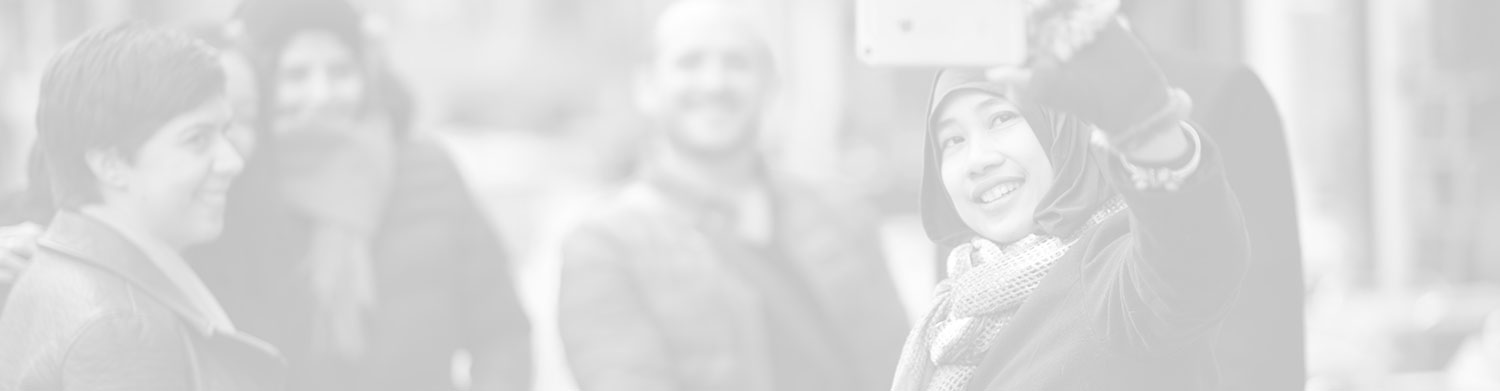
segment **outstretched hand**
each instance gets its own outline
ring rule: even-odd
[[[1191,146],[1181,131],[1181,123],[1191,111],[1191,99],[1171,86],[1145,46],[1133,36],[1118,15],[1119,0],[1030,0],[1031,10],[1029,15],[1031,51],[1025,68],[997,68],[986,71],[987,78],[1010,85],[1009,95],[1019,97],[1023,104],[1034,104],[1062,111],[1091,123],[1099,129],[1096,139],[1102,144],[1119,152],[1132,161],[1143,163],[1171,161],[1190,152]]]

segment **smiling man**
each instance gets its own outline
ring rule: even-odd
[[[907,324],[871,222],[809,186],[793,183],[765,169],[756,142],[774,76],[769,47],[741,11],[720,1],[678,1],[663,12],[651,34],[652,53],[638,74],[643,108],[660,125],[638,178],[595,211],[565,242],[560,303],[560,327],[567,355],[581,390],[886,390]]]
[[[222,233],[227,189],[243,168],[243,159],[224,135],[232,123],[232,112],[224,94],[224,75],[215,51],[183,35],[130,23],[93,32],[73,42],[53,59],[43,80],[38,110],[39,143],[57,212],[40,238],[34,261],[16,284],[0,322],[0,389],[133,390],[275,389],[281,366],[275,348],[237,331],[227,314],[180,254],[183,248],[215,239]]]

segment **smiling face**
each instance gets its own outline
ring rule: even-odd
[[[678,146],[693,152],[719,154],[749,147],[755,133],[755,126],[765,99],[769,65],[764,43],[733,8],[711,1],[690,1],[678,4],[664,13],[655,32],[655,57],[648,72],[652,90],[669,124],[670,139]]]
[[[275,93],[271,106],[275,111],[274,131],[283,132],[311,123],[347,121],[356,117],[363,102],[366,86],[364,73],[353,49],[333,33],[313,30],[299,33],[289,40],[278,58],[273,77]]]
[[[141,144],[131,157],[108,165],[105,183],[108,203],[117,203],[121,210],[131,211],[136,224],[167,244],[180,248],[214,239],[222,230],[226,195],[231,184],[243,167],[242,157],[226,136],[233,123],[232,109],[226,99],[219,97],[171,119]]]
[[[1030,125],[1013,103],[997,96],[979,91],[957,91],[949,96],[938,110],[935,119],[935,141],[941,152],[941,175],[946,189],[961,220],[981,237],[1000,243],[1009,243],[1023,238],[1034,230],[1034,213],[1053,185],[1054,177],[1052,164]]]

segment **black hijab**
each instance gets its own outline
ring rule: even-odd
[[[1076,233],[1097,209],[1114,195],[1107,183],[1101,163],[1106,156],[1091,145],[1093,127],[1073,117],[1048,109],[1022,104],[1021,112],[1045,150],[1056,176],[1053,187],[1042,200],[1034,214],[1037,234],[1065,237]],[[988,80],[982,71],[958,70],[944,70],[938,74],[930,101],[924,150],[924,169],[920,203],[924,227],[930,239],[943,248],[951,248],[972,238],[976,233],[961,220],[944,185],[941,173],[942,156],[933,133],[935,117],[947,98],[960,91],[978,91],[999,96],[1007,96],[1006,84]]]

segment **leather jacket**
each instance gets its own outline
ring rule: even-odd
[[[282,388],[285,365],[274,347],[242,333],[212,328],[208,319],[161,271],[142,250],[103,222],[72,212],[60,212],[38,241],[39,253],[13,289],[4,313],[0,315],[0,390],[265,390]]]

